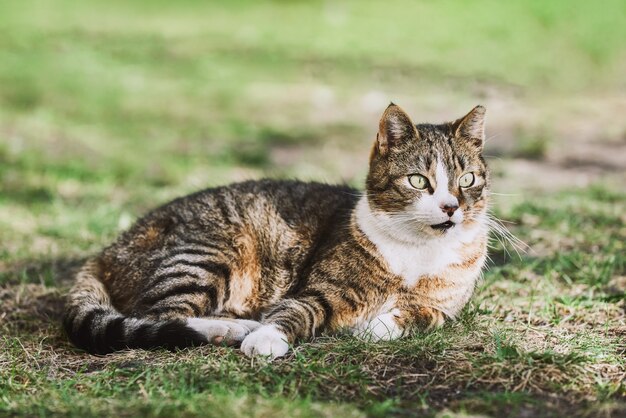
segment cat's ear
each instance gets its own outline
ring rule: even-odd
[[[469,141],[482,149],[485,141],[485,129],[484,129],[486,109],[479,104],[466,115],[452,123],[456,138]]]
[[[376,148],[380,154],[384,156],[388,153],[389,149],[403,142],[417,139],[418,135],[416,128],[407,114],[398,106],[392,102],[386,109],[381,118],[379,125],[379,131],[377,135],[377,141]]]

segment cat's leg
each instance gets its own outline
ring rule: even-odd
[[[441,326],[445,322],[446,316],[440,309],[433,308],[435,306],[445,306],[447,302],[455,303],[455,298],[450,296],[455,294],[446,291],[440,299],[440,294],[432,290],[426,296],[423,288],[417,287],[412,289],[400,290],[393,298],[393,303],[389,309],[383,310],[370,320],[359,325],[352,330],[354,335],[370,341],[393,340],[406,336],[413,330],[417,329],[426,330]],[[444,290],[443,285],[438,283]]]
[[[383,340],[393,340],[409,334],[413,330],[423,330],[427,331],[442,326],[448,317],[453,317],[467,302],[473,291],[473,282],[465,283],[457,283],[439,278],[432,278],[421,280],[414,288],[398,292],[393,308],[387,312],[383,312],[362,326],[355,329],[354,334],[360,337],[374,341]]]
[[[449,319],[453,319],[467,303],[473,292],[474,286],[474,281],[458,282],[447,280],[443,277],[431,277],[426,280],[420,280],[416,286],[409,291],[399,293],[396,307],[400,310],[395,320],[399,327],[409,330],[415,329],[428,331],[442,326]]]
[[[416,329],[429,330],[443,325],[445,321],[445,315],[439,310],[432,308],[420,306],[412,306],[409,308],[395,308],[388,312],[382,313],[378,315],[363,325],[353,330],[353,335],[371,341],[388,341],[397,339],[407,335],[411,330]]]
[[[228,318],[218,317],[218,318],[229,321],[233,321],[247,328],[252,332],[256,330],[262,326],[262,323],[259,322],[254,320],[238,318]]]
[[[371,341],[386,341],[398,339],[405,334],[405,329],[398,323],[401,313],[399,309],[395,308],[390,311],[380,314],[365,323],[354,328],[352,334],[360,338]]]
[[[215,317],[207,318],[186,318],[186,325],[205,336],[208,342],[215,344],[235,345],[243,341],[245,337],[253,331],[262,325],[255,321]]]
[[[407,329],[418,329],[426,331],[429,331],[442,326],[445,322],[447,315],[440,310],[435,308],[424,306],[414,306],[409,309],[402,309],[396,320],[400,327]]]
[[[223,304],[227,289],[230,272],[226,265],[213,261],[207,261],[206,256],[202,257],[190,252],[176,255],[164,261],[156,271],[154,278],[142,294],[136,310],[141,312],[144,316],[158,320],[179,320],[185,322],[187,326],[205,336],[208,343],[234,345],[239,343],[250,333],[261,325],[255,321],[226,318],[219,318],[218,311]]]
[[[296,339],[310,339],[318,329],[323,328],[330,318],[333,311],[329,296],[320,291],[305,292],[296,298],[285,299],[278,303],[271,311],[267,313],[262,321],[263,325],[244,339],[241,346],[242,351],[248,356],[264,356],[272,358],[282,357],[288,352],[290,344],[294,343]]]
[[[215,316],[205,317],[195,317],[188,314],[179,315],[179,311],[175,311],[176,315],[172,315],[171,312],[165,315],[153,316],[148,317],[158,321],[165,320],[179,320],[185,322],[187,326],[205,336],[208,343],[216,344],[235,345],[241,343],[246,336],[263,325],[256,321],[244,319]]]

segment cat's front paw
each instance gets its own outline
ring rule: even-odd
[[[289,351],[289,345],[287,341],[287,336],[282,332],[277,329],[275,325],[264,325],[247,336],[242,342],[241,349],[247,357],[259,356],[268,357],[272,359],[283,356]]]
[[[425,330],[429,331],[440,327],[444,325],[446,316],[441,311],[434,309],[428,308],[427,310],[428,314],[423,315],[425,317],[423,326],[425,326]]]
[[[390,312],[379,315],[370,321],[361,329],[355,334],[359,337],[371,341],[386,341],[398,339],[402,336],[404,332],[397,322],[397,310],[394,309]]]

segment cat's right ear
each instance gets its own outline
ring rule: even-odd
[[[398,106],[392,102],[386,109],[381,118],[379,125],[379,130],[377,137],[376,149],[381,156],[387,155],[389,149],[403,142],[416,140],[418,136],[417,130],[408,115]]]

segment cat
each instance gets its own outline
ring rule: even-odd
[[[83,265],[68,296],[64,326],[72,343],[88,352],[102,354],[126,348],[178,348],[206,343],[238,345],[247,356],[283,357],[295,342],[308,340],[322,332],[348,331],[367,340],[393,340],[410,334],[415,329],[432,329],[455,317],[470,299],[487,256],[489,175],[483,155],[485,107],[477,106],[465,116],[451,123],[415,125],[400,107],[392,103],[384,111],[371,152],[365,192],[339,185],[272,180],[249,181],[209,189],[169,202],[141,218],[115,242]]]

